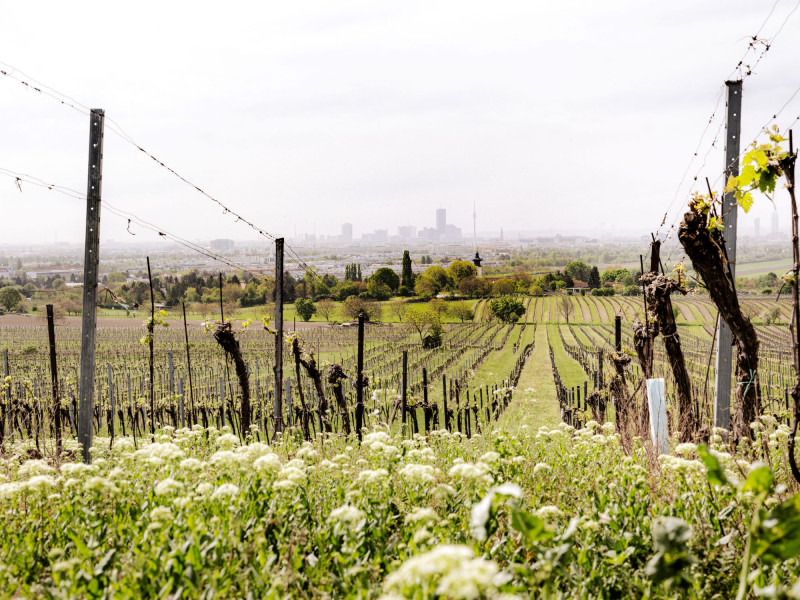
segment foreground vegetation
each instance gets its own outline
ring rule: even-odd
[[[787,429],[768,418],[756,425],[756,441],[733,458],[714,435],[712,453],[685,443],[674,454],[654,462],[640,442],[630,457],[623,454],[613,424],[587,423],[584,429],[539,426],[535,390],[518,393],[505,416],[505,429],[488,430],[469,439],[442,431],[409,439],[391,437],[378,425],[362,442],[337,436],[305,444],[291,431],[271,446],[255,442],[241,446],[237,437],[215,429],[162,429],[155,442],[137,446],[128,438],[96,440],[92,465],[76,464],[63,455],[60,461],[25,460],[26,447],[18,446],[0,462],[0,504],[5,533],[0,538],[0,589],[5,597],[222,597],[226,598],[331,597],[434,598],[592,597],[729,598],[757,589],[759,596],[782,598],[799,591],[800,496],[791,496],[784,461]]]

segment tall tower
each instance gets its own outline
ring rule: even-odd
[[[473,203],[473,235],[474,243],[477,251],[477,244],[476,223],[476,205],[477,204]]]
[[[778,211],[773,211],[771,218],[771,234],[776,235],[779,231],[779,224]]]
[[[353,225],[350,223],[344,223],[341,227],[341,235],[342,241],[347,242],[351,242],[353,237]]]
[[[440,237],[444,237],[447,233],[446,210],[447,209],[441,208],[436,210],[436,229],[437,233]]]

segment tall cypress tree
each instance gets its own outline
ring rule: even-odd
[[[593,266],[589,274],[588,281],[588,287],[591,289],[595,289],[600,287],[601,285],[599,271],[597,267]]]
[[[412,262],[410,256],[409,251],[405,249],[402,261],[401,284],[410,290],[413,289],[413,279]]]

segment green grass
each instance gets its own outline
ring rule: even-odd
[[[549,356],[547,342],[547,327],[542,325],[536,328],[534,350],[522,372],[515,393],[515,400],[518,406],[518,397],[530,398],[530,403],[526,408],[525,416],[530,427],[537,428],[543,425],[556,426],[560,420],[560,414]],[[516,418],[518,411],[510,409],[503,417],[503,424],[512,429],[520,423],[521,419]],[[529,327],[531,334],[533,334],[533,327]]]
[[[512,331],[502,349],[498,351],[492,352],[470,380],[470,387],[481,387],[486,385],[490,386],[500,382],[509,376],[519,355],[513,352],[514,343],[518,338],[521,325],[517,325]],[[524,333],[521,348],[533,340],[533,326],[527,326]]]
[[[779,275],[792,269],[792,259],[787,257],[787,258],[766,261],[737,264],[736,269],[736,277],[751,277],[773,272]]]
[[[581,387],[588,378],[578,362],[572,359],[565,351],[558,333],[558,326],[552,324],[547,326],[547,332],[553,351],[557,368],[561,377],[563,385],[568,388],[580,385]]]

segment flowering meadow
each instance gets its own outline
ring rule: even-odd
[[[26,459],[22,445],[0,462],[0,596],[16,598],[497,598],[800,598],[800,497],[788,488],[785,445],[788,429],[768,417],[755,425],[755,442],[734,456],[716,435],[709,449],[684,443],[669,455],[654,459],[638,439],[631,457],[623,452],[613,425],[590,422],[579,431],[563,424],[551,429],[527,424],[535,403],[520,393],[496,428],[470,438],[444,431],[402,439],[377,426],[359,440],[337,436],[305,442],[291,430],[270,446],[256,442],[244,443],[226,430],[163,428],[155,441],[137,445],[129,438],[96,439],[92,464]]]

